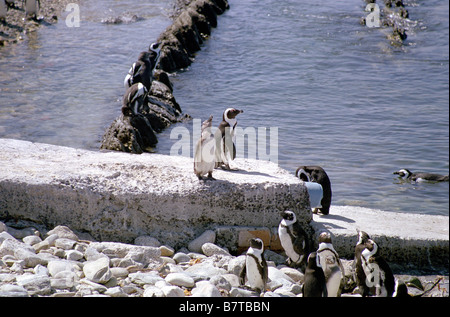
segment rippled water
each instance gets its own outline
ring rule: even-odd
[[[195,63],[188,69],[173,76],[174,93],[184,112],[203,120],[213,113],[214,125],[218,125],[223,110],[230,105],[245,109],[239,120],[239,127],[278,127],[278,164],[293,173],[298,165],[322,165],[329,175],[333,186],[333,205],[355,205],[386,210],[449,215],[449,183],[429,184],[400,183],[391,173],[400,168],[449,174],[449,34],[448,1],[428,1],[410,0],[408,8],[413,23],[404,46],[392,47],[386,37],[388,30],[368,28],[359,24],[359,18],[365,15],[363,0],[331,1],[319,0],[311,2],[288,0],[230,0],[231,9],[219,18],[219,26],[197,55]],[[8,52],[0,51],[0,136],[93,149],[98,149],[104,130],[119,115],[123,76],[139,53],[147,47],[170,22],[167,13],[169,5],[166,1],[144,1],[137,7],[131,0],[115,1],[104,0],[82,6],[82,23],[79,29],[69,29],[61,22],[52,27],[46,27]],[[128,11],[145,19],[139,22],[119,25],[100,24],[101,19]],[[176,140],[170,140],[171,128],[160,135],[157,152],[168,154]],[[192,130],[192,122],[174,125]]]

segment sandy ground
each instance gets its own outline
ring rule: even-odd
[[[40,0],[41,6],[37,15],[36,19],[26,17],[24,6],[21,0],[16,0],[13,7],[9,8],[4,19],[0,18],[0,49],[1,49],[19,41],[24,38],[25,34],[36,31],[40,26],[47,26],[57,22],[58,18],[61,17],[61,13],[65,11],[67,4],[73,2],[78,2],[71,0]]]

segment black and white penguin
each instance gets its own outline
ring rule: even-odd
[[[130,88],[133,84],[141,82],[145,86],[148,91],[150,91],[151,86],[153,79],[153,72],[157,65],[160,56],[160,52],[159,43],[152,43],[149,48],[149,51],[141,52],[139,56],[137,61],[133,64],[125,78],[124,83],[125,88]]]
[[[301,166],[297,168],[295,175],[302,180],[306,182],[315,182],[321,185],[323,190],[323,196],[321,202],[321,208],[315,208],[314,211],[316,213],[319,211],[325,215],[329,214],[329,211],[332,199],[332,194],[331,183],[329,178],[327,174],[323,168],[319,166]]]
[[[355,257],[356,267],[357,283],[362,291],[362,295],[365,296],[373,295],[379,297],[392,297],[395,290],[395,279],[391,269],[385,260],[379,253],[379,246],[370,238],[368,234],[362,231],[358,231],[358,243],[355,249]]]
[[[324,273],[326,282],[328,297],[339,297],[341,293],[344,282],[344,268],[339,258],[339,256],[332,244],[331,238],[331,234],[328,232],[322,232],[319,236],[319,245],[317,251],[318,261],[320,264]]]
[[[428,181],[429,182],[445,182],[449,181],[449,175],[442,175],[433,173],[421,172],[414,173],[407,169],[402,168],[398,171],[394,172],[393,174],[399,175],[399,177],[405,180],[413,181],[418,182]]]
[[[328,297],[326,282],[324,273],[320,265],[316,252],[311,252],[308,257],[306,271],[305,269],[304,282],[302,289],[303,297]]]
[[[246,258],[245,265],[242,270],[240,276],[240,285],[246,285],[260,293],[265,291],[266,286],[268,279],[268,267],[263,253],[264,251],[264,245],[262,240],[258,238],[252,238],[250,241],[250,246],[246,254]]]
[[[198,141],[196,146],[194,158],[194,172],[201,181],[204,175],[208,174],[208,179],[214,180],[212,173],[215,167],[215,144],[214,135],[211,131],[212,123],[213,116],[211,115],[208,119],[203,122],[201,130],[201,137]]]
[[[281,212],[282,219],[283,218],[280,222],[278,229],[278,233],[281,244],[285,252],[288,257],[287,261],[289,266],[298,267],[303,269],[310,250],[310,244],[306,233],[297,220],[294,212],[288,210]]]
[[[223,115],[223,119],[218,128],[215,135],[216,143],[216,167],[222,167],[223,169],[230,170],[230,161],[235,159],[236,155],[235,136],[235,130],[237,123],[236,116],[244,111],[233,108],[229,108],[224,111]]]
[[[146,103],[146,100],[148,92],[145,86],[141,83],[137,83],[129,87],[125,93],[123,98],[122,107],[122,113],[127,116],[138,115],[142,106]]]

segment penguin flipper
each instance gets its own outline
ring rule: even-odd
[[[239,278],[240,285],[245,285],[246,279],[246,266],[245,263],[240,273]]]

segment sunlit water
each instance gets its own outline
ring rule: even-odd
[[[322,165],[327,172],[333,185],[333,205],[355,205],[384,210],[449,215],[449,183],[402,183],[391,173],[400,168],[449,174],[449,22],[447,1],[409,1],[410,17],[414,22],[403,47],[392,47],[386,37],[388,29],[372,29],[359,24],[359,17],[366,15],[363,0],[334,1],[254,0],[230,0],[231,9],[219,18],[219,26],[202,48],[191,67],[172,76],[176,98],[185,113],[202,120],[214,115],[213,125],[218,125],[224,109],[232,105],[245,111],[238,119],[240,128],[278,128],[277,160],[280,166],[292,172],[300,165]],[[120,112],[120,102],[124,75],[141,50],[145,50],[170,23],[167,12],[171,4],[164,1],[145,1],[137,7],[134,1],[110,1],[104,0],[82,6],[81,28],[67,28],[63,22],[42,29],[8,52],[0,51],[0,136],[98,150],[103,132]],[[161,133],[156,151],[167,155],[178,140],[169,138],[173,128],[192,130],[192,122],[176,125]],[[101,24],[101,19],[125,13],[136,14],[144,19],[136,23],[116,25]]]

